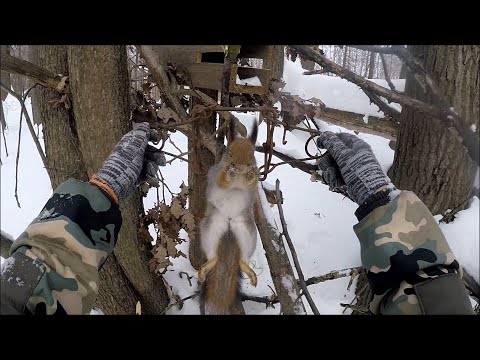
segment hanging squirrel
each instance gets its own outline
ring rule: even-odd
[[[234,122],[230,121],[228,143],[226,150],[220,162],[211,168],[208,173],[208,182],[206,198],[207,202],[205,216],[200,223],[200,236],[201,246],[207,258],[207,262],[198,270],[198,278],[203,284],[201,294],[201,314],[237,314],[243,312],[240,296],[240,271],[245,272],[250,279],[252,285],[257,286],[256,273],[247,265],[255,249],[257,240],[257,232],[254,220],[253,209],[258,180],[258,170],[254,155],[254,149],[258,131],[258,125],[256,121],[251,134],[248,138],[236,138]]]

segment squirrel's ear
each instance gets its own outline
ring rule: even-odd
[[[258,123],[256,119],[252,128],[252,132],[249,137],[250,140],[253,145],[255,146],[257,138],[258,132]]]
[[[231,117],[229,121],[229,125],[228,138],[227,136],[228,143],[232,143],[235,138],[235,123],[233,119]]]

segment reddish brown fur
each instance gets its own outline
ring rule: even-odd
[[[206,281],[202,287],[201,300],[201,310],[202,314],[244,314],[239,292],[240,282],[240,267],[239,263],[240,257],[240,251],[231,231],[227,231],[223,236],[217,252],[218,260],[217,264],[207,277]]]
[[[230,144],[229,149],[229,162],[238,165],[254,165],[254,149],[252,144],[249,139],[237,138]]]

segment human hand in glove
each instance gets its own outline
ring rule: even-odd
[[[346,187],[347,192],[358,205],[365,206],[369,204],[376,205],[386,203],[390,200],[387,195],[394,187],[391,182],[382,170],[371,148],[366,142],[351,134],[345,133],[341,133],[335,134],[328,131],[321,134],[317,141],[318,147],[327,149],[327,151],[319,160],[318,164],[325,182],[329,185],[331,190]]]
[[[97,173],[92,178],[90,182],[106,190],[117,203],[126,199],[134,190],[139,183],[143,181],[151,182],[157,180],[156,172],[159,166],[165,166],[166,163],[165,154],[147,143],[150,141],[155,141],[158,135],[156,131],[150,128],[147,122],[133,124],[133,130],[123,136]]]

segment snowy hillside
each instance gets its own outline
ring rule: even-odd
[[[361,265],[359,244],[352,228],[357,221],[354,215],[357,206],[340,194],[329,192],[328,187],[318,182],[311,182],[309,175],[283,164],[269,174],[265,182],[267,187],[273,187],[278,177],[284,197],[284,210],[289,232],[295,246],[305,277],[318,276],[329,272]],[[18,193],[21,208],[18,208],[14,197],[16,147],[20,107],[14,98],[8,97],[5,109],[8,127],[6,134],[9,156],[6,157],[3,139],[1,148],[1,229],[17,237],[38,213],[52,192],[47,174],[36,151],[35,146],[24,123],[20,157]],[[298,60],[295,64],[285,59],[284,79],[287,84],[284,90],[308,99],[315,96],[329,107],[375,116],[383,116],[358,87],[341,79],[322,75],[304,76]],[[452,224],[440,224],[457,258],[478,282],[479,280],[479,201],[477,197],[470,208],[459,213],[457,219]],[[341,314],[344,309],[339,303],[349,303],[354,297],[355,283],[347,290],[350,278],[346,277],[309,286],[311,294],[321,314]],[[250,264],[258,275],[258,286],[254,289],[246,278],[243,282],[243,292],[250,295],[271,296],[273,285],[260,238]],[[185,276],[180,277],[180,271],[196,277],[196,273],[187,259],[181,257],[173,260],[173,266],[164,277],[172,287],[173,292],[182,298],[192,295],[197,289],[197,282],[192,280],[192,287]],[[304,146],[307,136],[304,132],[296,131],[287,134],[287,145],[282,145],[282,131],[276,131],[276,149],[289,154],[295,153],[300,157],[306,157]],[[393,152],[388,145],[388,140],[377,136],[360,134],[359,137],[370,143],[385,173],[393,161]],[[185,163],[177,161],[161,169],[166,182],[174,192],[183,181],[187,182],[187,168]],[[279,307],[265,309],[265,305],[248,301],[243,303],[247,314],[279,314]],[[173,306],[167,314],[199,314],[198,298],[186,301],[182,309]],[[184,152],[187,147],[187,139],[177,131],[172,137],[178,147]],[[317,119],[321,130],[352,132]],[[152,189],[144,201],[146,209],[151,208],[156,200],[156,192]],[[249,129],[255,115],[238,113],[240,119]],[[259,128],[258,145],[266,139],[266,128],[263,123]],[[168,142],[164,150],[174,153],[179,152]],[[278,209],[272,206],[274,220],[279,224]],[[396,88],[403,91],[404,81],[394,81]],[[179,246],[184,253],[188,254],[188,241]],[[256,154],[258,163],[263,165],[263,154]],[[310,153],[315,153],[315,144],[311,143]],[[387,86],[384,80],[375,81],[382,86]],[[308,313],[312,313],[305,300]],[[166,192],[167,203],[171,196]],[[280,162],[275,156],[273,162]]]

